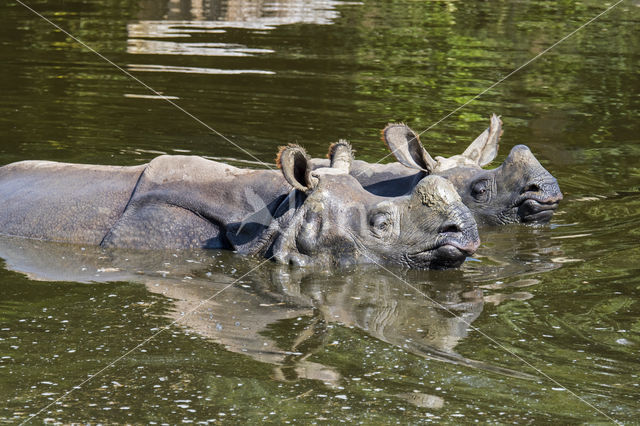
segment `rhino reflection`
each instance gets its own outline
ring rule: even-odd
[[[331,367],[313,362],[308,358],[327,345],[331,327],[338,325],[358,328],[375,338],[414,354],[518,377],[529,377],[524,374],[468,359],[454,352],[456,345],[467,336],[469,326],[482,312],[484,303],[482,291],[465,283],[464,272],[449,270],[447,284],[421,286],[419,294],[397,278],[371,266],[358,267],[339,276],[319,276],[270,264],[264,265],[250,277],[234,284],[234,279],[225,274],[208,272],[218,263],[217,255],[202,250],[180,252],[111,250],[14,238],[0,237],[0,256],[6,260],[7,267],[36,279],[88,282],[129,281],[143,283],[149,291],[173,299],[174,309],[166,314],[171,320],[223,345],[230,351],[245,354],[256,360],[274,365],[274,378],[282,380],[303,378],[319,380],[328,385],[339,385],[341,375]],[[233,255],[219,252],[224,264],[242,265],[247,269],[246,259],[234,263]],[[291,322],[302,324],[291,337]],[[451,278],[459,278],[460,284],[451,284]]]
[[[277,287],[273,293],[285,295],[289,303],[313,306],[322,320],[327,323],[336,323],[349,327],[356,327],[385,342],[408,349],[424,346],[432,347],[436,352],[452,352],[459,341],[466,336],[468,327],[482,313],[482,291],[469,289],[464,285],[453,284],[441,289],[421,288],[419,294],[398,278],[375,267],[362,267],[354,270],[350,273],[322,278],[315,276],[305,276],[300,271],[295,277],[288,271],[272,269],[271,278],[263,281]]]
[[[413,288],[396,276],[369,265],[360,265],[349,273],[338,276],[328,276],[323,279],[316,276],[305,276],[303,271],[286,271],[280,267],[272,268],[270,279],[262,279],[260,283],[269,283],[272,287],[271,294],[283,294],[288,303],[312,306],[317,320],[325,325],[336,324],[360,329],[379,340],[401,348],[410,353],[420,356],[522,378],[532,378],[528,375],[463,357],[453,350],[467,336],[471,325],[481,314],[485,302],[482,291],[472,286],[460,271],[448,271],[446,282],[426,284],[417,289]],[[495,294],[490,296],[493,303],[501,295]],[[513,300],[508,296],[503,296],[503,300]]]

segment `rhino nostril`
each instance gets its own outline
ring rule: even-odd
[[[533,183],[528,185],[522,190],[521,194],[523,194],[529,192],[538,192],[540,191],[540,187],[536,184]]]
[[[461,230],[459,226],[456,224],[450,223],[445,225],[441,228],[440,233],[457,233],[461,232]]]

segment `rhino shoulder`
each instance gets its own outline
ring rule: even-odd
[[[213,180],[230,179],[246,173],[246,170],[222,163],[206,159],[199,156],[171,155],[162,155],[152,160],[147,166],[144,175],[145,181],[161,184],[170,182],[201,183]]]

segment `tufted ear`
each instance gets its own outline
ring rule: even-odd
[[[276,164],[281,169],[284,176],[288,183],[296,189],[307,192],[313,189],[317,184],[317,179],[311,176],[312,167],[310,159],[303,148],[294,144],[281,147],[276,158]]]
[[[490,126],[482,134],[478,136],[464,152],[462,155],[468,159],[476,163],[481,167],[485,166],[495,159],[498,153],[499,141],[502,134],[502,123],[499,117],[494,114],[492,114]]]
[[[436,163],[424,148],[417,134],[407,126],[403,124],[389,124],[382,130],[382,137],[387,146],[399,162],[407,167],[425,171],[430,174],[435,169]]]
[[[345,173],[349,173],[353,159],[353,150],[349,142],[341,138],[338,142],[331,144],[327,156],[330,160],[330,167],[344,171]]]

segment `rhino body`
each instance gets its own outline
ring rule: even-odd
[[[38,161],[28,161],[11,164],[0,168],[0,199],[4,200],[0,212],[0,233],[53,241],[135,248],[230,248],[220,231],[231,223],[240,221],[254,209],[249,199],[253,193],[236,189],[247,188],[260,194],[263,200],[276,201],[289,191],[289,186],[281,176],[267,171],[249,171],[193,156],[160,156],[145,165],[129,167],[85,165]],[[251,180],[251,186],[242,186]]]
[[[186,248],[210,248],[234,250],[244,254],[254,254],[296,265],[320,264],[385,263],[417,268],[437,268],[458,266],[477,249],[479,242],[475,220],[448,181],[434,177],[420,183],[411,194],[400,197],[382,197],[366,191],[348,172],[352,159],[349,144],[336,144],[330,166],[312,171],[310,159],[300,147],[290,146],[280,153],[282,172],[243,169],[193,156],[160,156],[145,165],[131,167],[97,166],[35,161],[14,163],[0,168],[0,234],[64,242],[143,249]]]
[[[490,125],[462,154],[447,158],[441,157],[432,158],[420,142],[419,135],[404,124],[391,124],[383,130],[382,135],[385,142],[398,162],[386,164],[374,164],[355,160],[350,172],[366,190],[381,196],[396,196],[409,193],[427,175],[439,175],[451,181],[466,206],[470,208],[478,224],[501,225],[511,223],[544,223],[549,221],[563,197],[556,179],[544,168],[525,145],[514,146],[509,155],[499,167],[489,170],[483,168],[496,158],[503,123],[493,114]],[[314,164],[318,167],[325,165],[327,160],[316,160]]]

